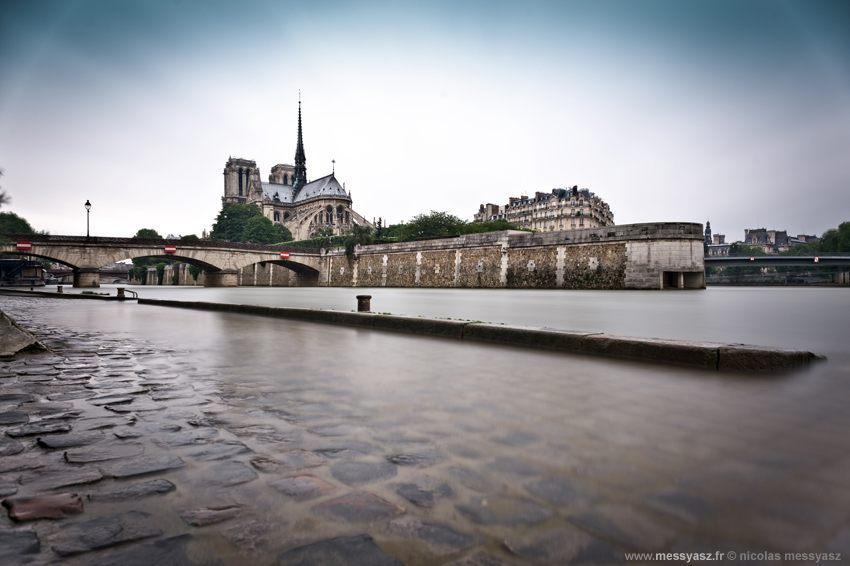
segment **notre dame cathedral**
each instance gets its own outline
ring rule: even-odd
[[[224,171],[224,193],[222,202],[256,204],[261,208],[264,215],[274,222],[282,224],[289,229],[295,240],[307,239],[324,230],[331,229],[333,234],[343,234],[354,224],[374,226],[353,210],[351,197],[335,177],[333,173],[312,181],[307,181],[306,160],[303,144],[301,109],[299,100],[297,143],[295,157],[295,165],[279,164],[272,167],[268,182],[262,181],[255,161],[232,157],[228,159]]]

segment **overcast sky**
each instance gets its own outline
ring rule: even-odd
[[[653,221],[711,221],[713,231],[741,240],[744,228],[764,227],[817,235],[850,219],[850,6],[846,0],[573,1],[271,2],[31,0],[0,5],[0,185],[13,199],[9,209],[54,234],[85,235],[85,199],[92,201],[91,234],[128,237],[142,227],[183,235],[209,229],[221,205],[224,164],[230,155],[256,160],[264,180],[276,163],[294,163],[298,98],[301,89],[308,178],[330,174],[332,158],[358,213],[396,223],[429,210],[447,211],[469,220],[483,202],[505,204],[509,197],[575,185],[595,191],[611,206],[617,224]]]

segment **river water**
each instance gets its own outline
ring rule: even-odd
[[[0,307],[57,347],[55,381],[28,388],[21,363],[8,365],[6,386],[50,396],[61,390],[86,417],[133,415],[145,455],[178,455],[186,464],[179,469],[131,479],[110,478],[109,460],[97,463],[104,477],[75,489],[94,496],[82,516],[66,520],[70,526],[95,517],[140,512],[166,542],[188,533],[177,554],[187,563],[277,564],[336,563],[332,556],[363,557],[363,565],[392,559],[408,565],[616,563],[629,551],[706,552],[850,552],[850,361],[845,330],[850,312],[850,288],[710,288],[704,291],[629,292],[300,288],[196,289],[134,286],[142,297],[354,310],[357,294],[371,294],[373,311],[642,336],[744,343],[807,349],[828,356],[829,361],[792,374],[754,377],[244,315],[92,301],[0,298]],[[97,494],[151,478],[173,482],[173,492],[120,502],[99,502]],[[40,521],[34,527],[43,543],[37,562],[53,559],[49,546],[68,537],[60,523]],[[102,393],[114,385],[137,399],[109,408],[93,405],[83,389]],[[86,549],[79,563],[127,559],[126,549]],[[76,366],[91,368],[88,384],[57,385],[63,373]],[[154,537],[126,543],[139,557],[154,551]],[[25,474],[7,473],[22,495],[32,494]],[[104,447],[126,441],[109,436]],[[26,455],[42,449],[26,443]]]

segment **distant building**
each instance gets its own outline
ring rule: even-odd
[[[276,224],[281,224],[289,229],[295,240],[307,239],[329,229],[333,234],[343,234],[355,224],[375,227],[352,209],[352,198],[333,173],[312,181],[308,181],[302,134],[301,111],[299,103],[297,146],[295,156],[295,165],[279,164],[272,167],[268,183],[261,180],[260,171],[255,161],[231,157],[226,163],[224,171],[224,191],[223,202],[255,204],[260,207],[264,215]]]
[[[725,242],[725,235],[719,234],[714,234],[712,240],[709,244],[709,256],[713,257],[720,256],[728,256],[731,245]]]
[[[707,221],[705,227],[704,236],[705,234],[705,244],[707,245],[711,245],[712,243],[712,237],[710,225],[710,221]]]
[[[487,205],[481,204],[478,213],[475,214],[473,221],[478,222],[493,221],[505,218],[505,206],[500,206],[489,202]]]
[[[787,231],[767,230],[763,228],[749,230],[745,229],[743,245],[754,246],[760,247],[768,254],[776,254],[791,249],[793,246],[817,241],[818,237],[801,234],[796,237],[788,236]]]
[[[537,192],[532,199],[527,196],[511,197],[508,204],[502,208],[492,204],[481,207],[475,217],[475,221],[494,220],[500,218],[504,218],[516,226],[541,231],[555,231],[610,226],[614,225],[613,214],[607,204],[590,190],[575,187],[564,189],[553,189],[551,193]]]
[[[797,245],[817,241],[818,237],[801,234],[795,237],[787,235],[787,231],[768,230],[764,228],[757,229],[744,229],[744,240],[734,243],[761,248],[766,254],[775,255],[788,250]],[[725,241],[725,235],[719,234],[714,234],[708,246],[709,250],[708,255],[712,257],[728,256],[732,244]],[[710,229],[707,222],[706,231],[706,241],[710,233]]]
[[[754,247],[761,247],[766,254],[778,254],[779,252],[786,251],[790,248],[789,240],[786,231],[768,230],[764,228],[756,229],[744,229],[744,239],[743,244]]]

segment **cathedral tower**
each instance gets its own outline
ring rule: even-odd
[[[292,184],[296,195],[307,182],[306,167],[306,159],[303,144],[302,131],[301,104],[299,99],[297,143],[295,158],[295,166]]]

